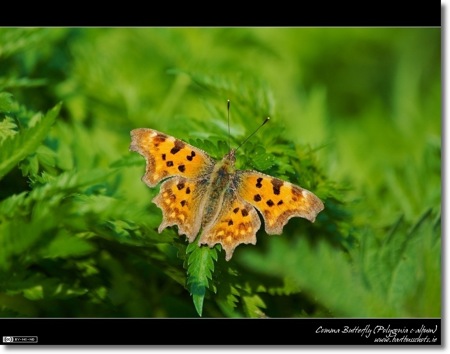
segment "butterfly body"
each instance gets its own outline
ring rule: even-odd
[[[302,217],[314,222],[316,216],[324,207],[319,198],[309,191],[293,184],[259,172],[235,170],[235,153],[233,149],[219,161],[215,161],[205,152],[178,139],[152,129],[142,128],[131,131],[131,140],[130,150],[138,152],[146,159],[146,171],[142,179],[150,188],[162,181],[160,192],[152,201],[162,210],[163,219],[158,229],[159,233],[168,226],[178,225],[178,234],[187,236],[189,242],[193,242],[200,231],[199,244],[206,244],[211,247],[220,242],[226,253],[226,260],[230,259],[237,245],[242,244],[256,244],[256,233],[262,225],[257,210],[259,211],[265,222],[265,229],[268,234],[281,234],[284,226],[291,217]]]
[[[208,188],[206,194],[208,197],[205,202],[205,206],[203,210],[202,227],[204,227],[212,221],[213,221],[220,210],[223,200],[228,198],[227,193],[232,193],[233,187],[233,180],[235,173],[234,162],[235,162],[233,150],[229,154],[225,155],[223,159],[215,164],[214,168],[210,176]]]

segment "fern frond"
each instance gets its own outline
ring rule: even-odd
[[[0,179],[6,175],[15,165],[21,161],[28,155],[36,150],[48,133],[51,127],[54,123],[61,107],[61,103],[50,110],[42,117],[38,123],[22,132],[3,140],[0,146]]]
[[[35,188],[30,192],[24,192],[7,198],[0,202],[0,220],[8,219],[20,215],[26,216],[34,204],[40,201],[46,201],[49,207],[60,201],[60,198],[66,197],[88,186],[105,181],[106,178],[115,172],[111,170],[94,170],[81,172],[72,171],[63,173],[56,177],[49,177],[48,182],[41,186]]]

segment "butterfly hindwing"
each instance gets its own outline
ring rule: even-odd
[[[256,244],[256,232],[259,230],[261,223],[256,211],[250,204],[246,202],[235,193],[227,191],[224,196],[221,210],[214,222],[205,226],[198,244],[206,244],[211,247],[220,242],[226,253],[226,261],[231,258],[235,248],[241,243],[248,244]]]
[[[200,183],[196,180],[189,180],[179,176],[169,179],[163,182],[160,189],[160,193],[152,200],[162,211],[163,215],[163,219],[158,229],[160,233],[168,226],[177,225],[179,235],[185,234],[190,242],[194,241],[201,227],[201,215],[198,211],[202,209],[202,205],[205,194],[205,189],[204,184]]]

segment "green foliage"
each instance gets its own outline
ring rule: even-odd
[[[211,281],[214,270],[214,262],[217,261],[217,252],[215,248],[199,247],[196,243],[192,243],[187,247],[186,251],[188,255],[187,266],[187,286],[192,296],[195,307],[200,317],[202,315],[204,298],[210,281]]]
[[[369,229],[363,236],[360,254],[350,255],[353,262],[349,263],[349,255],[339,251],[322,241],[314,246],[298,234],[298,241],[293,245],[281,240],[274,240],[268,253],[263,256],[251,251],[244,256],[250,268],[265,269],[266,274],[279,277],[290,277],[309,296],[314,297],[326,306],[333,316],[342,317],[372,317],[375,312],[381,317],[394,317],[399,314],[408,317],[440,317],[440,307],[435,304],[440,302],[440,257],[435,257],[439,250],[440,220],[435,220],[430,210],[417,223],[412,229],[408,230],[401,218],[383,241],[377,241],[376,233]],[[352,284],[348,289],[339,291],[341,284]],[[429,275],[424,275],[424,269],[431,271]],[[424,289],[428,297],[423,296]],[[298,271],[300,268],[308,271]],[[327,282],[322,281],[326,278]]]
[[[375,29],[237,28],[0,28],[0,255],[0,317],[440,317],[441,311],[441,131],[440,30],[431,28]],[[151,201],[160,188],[149,188],[140,180],[146,166],[142,157],[129,151],[130,130],[141,127],[154,128],[195,145],[218,159],[241,144],[269,116],[271,120],[236,151],[238,169],[254,169],[298,184],[320,196],[326,206],[313,225],[304,219],[292,218],[279,236],[267,236],[263,228],[257,233],[257,245],[239,245],[228,263],[219,245],[212,249],[191,244],[172,227],[158,234],[161,212]],[[230,126],[225,106],[231,100]]]
[[[21,133],[14,135],[10,134],[8,139],[5,139],[0,147],[0,179],[6,174],[18,163],[33,152],[37,150],[38,147],[47,134],[49,130],[54,123],[60,109],[60,104],[56,106],[32,126]],[[29,175],[31,171],[24,171],[25,175]]]

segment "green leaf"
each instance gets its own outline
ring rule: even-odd
[[[2,28],[0,31],[0,57],[4,58],[8,56],[12,55],[28,48],[28,50],[34,47],[36,48],[37,44],[45,38],[46,33],[46,29],[34,28]]]
[[[267,317],[265,313],[261,310],[266,308],[266,304],[264,302],[258,294],[251,294],[253,295],[248,295],[242,296],[242,298],[244,310],[248,317],[255,318],[263,318]]]
[[[55,152],[51,149],[44,145],[40,145],[36,151],[36,154],[38,158],[40,164],[46,166],[50,167],[54,167],[55,165]]]
[[[45,278],[39,275],[29,280],[33,282],[31,286],[22,290],[25,298],[29,300],[57,299],[69,299],[83,295],[89,290],[81,288],[63,283],[59,279],[55,278]]]
[[[275,157],[272,155],[267,153],[265,148],[261,145],[255,145],[250,143],[246,143],[251,146],[245,148],[251,153],[245,154],[246,161],[245,165],[247,169],[251,167],[259,171],[266,171],[275,164]]]
[[[214,270],[214,263],[218,257],[216,248],[210,248],[206,246],[199,247],[195,242],[189,245],[187,249],[188,257],[188,274],[187,283],[188,289],[193,298],[194,305],[199,316],[202,316],[204,299]]]
[[[243,317],[236,309],[239,302],[240,292],[236,287],[235,282],[236,281],[232,282],[225,278],[226,279],[222,279],[219,285],[216,298],[215,299],[218,305],[227,317]]]
[[[25,220],[17,216],[13,220],[0,223],[0,248],[3,252],[0,252],[0,268],[6,269],[10,267],[12,260],[16,257],[23,257],[28,253],[32,252],[41,239],[41,235],[47,234],[48,236],[44,242],[49,242],[54,234],[58,218],[57,213],[51,213],[49,208],[43,205],[43,203],[40,203],[35,206],[32,220]]]
[[[56,155],[54,151],[44,145],[40,145],[35,152],[26,157],[24,160],[19,163],[19,167],[22,172],[22,176],[28,176],[32,182],[41,180],[41,176],[38,174],[40,170],[49,171],[53,171],[55,166],[56,160]]]
[[[272,295],[289,295],[298,294],[301,290],[301,288],[298,283],[290,277],[284,277],[282,280],[282,284],[279,286],[267,286],[267,292]]]
[[[43,86],[47,83],[47,79],[31,79],[26,77],[22,78],[12,77],[0,77],[0,90],[3,89],[8,89],[15,88],[13,89],[22,88],[36,87]]]
[[[14,195],[4,200],[0,201],[0,221],[19,216],[28,216],[31,208],[40,202],[45,202],[47,207],[58,205],[62,198],[66,198],[73,193],[78,192],[82,189],[103,181],[115,171],[109,170],[100,170],[95,170],[79,172],[73,171],[63,173],[56,177],[47,176],[48,180],[41,186],[36,186],[31,192]],[[98,204],[96,207],[103,211],[103,206]]]
[[[0,146],[0,179],[4,177],[13,167],[31,153],[35,152],[38,147],[44,139],[55,121],[61,107],[61,103],[60,103],[46,113],[36,125],[3,141]]]
[[[59,233],[58,236],[54,238],[46,248],[41,251],[42,256],[45,258],[64,258],[84,256],[84,255],[88,254],[94,250],[94,247],[87,241],[73,235],[63,232],[65,233]]]
[[[44,292],[43,287],[41,284],[37,284],[27,289],[24,289],[23,294],[24,292],[24,297],[29,300],[40,300],[44,298]]]
[[[298,236],[299,240],[294,245],[290,245],[282,239],[272,239],[270,251],[264,256],[249,252],[243,255],[247,263],[254,269],[267,274],[279,277],[289,277],[293,280],[312,297],[316,298],[336,316],[353,316],[360,317],[373,316],[373,314],[388,316],[394,314],[393,309],[374,293],[370,292],[365,286],[359,275],[355,274],[345,255],[340,251],[331,247],[322,241],[313,247],[304,237]],[[342,291],[343,284],[351,284],[347,291]]]
[[[383,242],[378,245],[368,241],[374,238],[373,234],[366,234],[368,240],[363,243],[362,251],[364,256],[362,265],[367,283],[373,289],[384,296],[386,303],[396,309],[400,316],[420,317],[428,315],[439,316],[440,312],[440,265],[441,261],[440,252],[440,224],[435,221],[432,211],[428,209],[411,228],[401,217],[395,224]]]
[[[8,117],[7,116],[4,120],[0,121],[0,143],[7,138],[13,136],[17,133],[16,128],[17,130],[17,126],[12,118]]]
[[[0,95],[0,112],[4,113],[8,113],[13,110],[14,106],[14,102],[12,98],[12,94],[5,92],[1,92]]]

